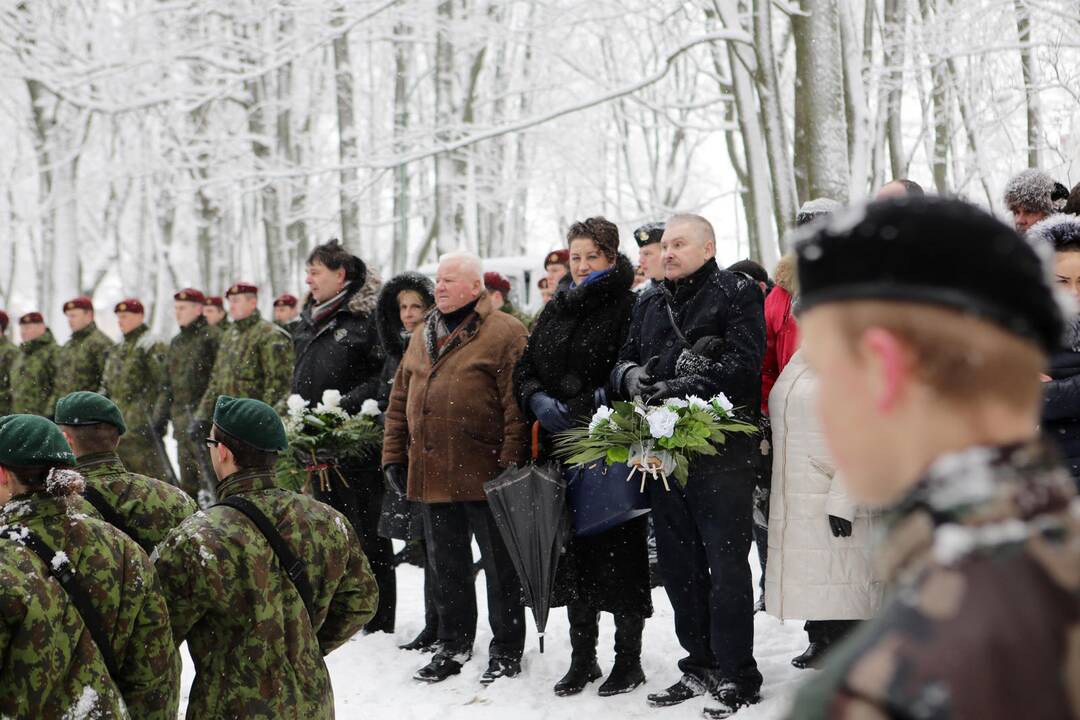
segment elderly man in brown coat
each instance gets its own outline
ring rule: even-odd
[[[386,415],[382,463],[387,484],[400,490],[407,488],[408,499],[422,502],[425,537],[434,578],[434,597],[439,619],[439,649],[432,661],[413,676],[419,681],[436,683],[458,673],[471,656],[477,621],[477,611],[470,531],[479,543],[487,587],[489,621],[493,634],[488,668],[481,677],[482,684],[519,674],[524,642],[524,612],[519,581],[484,494],[482,485],[510,466],[527,460],[527,428],[515,400],[512,372],[526,344],[527,330],[516,318],[498,311],[484,291],[482,265],[478,256],[454,252],[441,258],[436,281],[436,310],[429,315],[422,332],[414,332],[396,374]]]

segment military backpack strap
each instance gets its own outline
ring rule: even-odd
[[[70,561],[64,556],[58,557],[58,553],[36,534],[23,526],[10,526],[7,531],[8,539],[18,543],[31,550],[42,560],[51,576],[56,580],[67,594],[90,634],[102,657],[110,675],[115,681],[121,677],[119,663],[114,655],[103,618],[91,602],[85,587],[80,583]]]
[[[131,535],[127,528],[123,519],[109,503],[101,493],[94,488],[87,485],[82,492],[83,496],[99,513],[104,521],[111,525],[130,537]]]
[[[220,501],[216,506],[227,506],[242,513],[253,522],[270,545],[282,568],[297,590],[306,608],[310,621],[314,627],[315,617],[314,592],[304,571],[303,563],[288,546],[274,524],[252,502],[240,496],[231,496]]]

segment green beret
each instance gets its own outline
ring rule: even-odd
[[[98,393],[87,391],[77,391],[64,396],[57,402],[55,410],[55,421],[57,425],[79,426],[83,425],[108,424],[116,427],[122,436],[127,430],[120,410],[111,400]]]
[[[11,467],[27,467],[69,465],[75,465],[75,456],[58,427],[46,418],[40,416],[19,414],[0,417],[0,465]]]
[[[263,401],[247,398],[238,398],[222,395],[216,400],[213,421],[222,430],[253,447],[266,452],[281,452],[289,447],[283,423],[275,411]]]

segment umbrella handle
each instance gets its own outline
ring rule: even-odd
[[[544,648],[545,632],[538,632],[539,650],[540,654],[544,654]]]
[[[531,428],[531,457],[533,461],[537,461],[539,459],[540,451],[540,425],[539,421],[534,421]]]

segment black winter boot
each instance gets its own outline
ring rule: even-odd
[[[615,647],[616,655],[612,672],[598,690],[600,697],[606,697],[628,693],[644,684],[646,679],[640,663],[643,631],[645,620],[642,616],[619,613],[615,615]]]
[[[602,672],[597,663],[596,654],[596,646],[599,630],[598,626],[599,614],[596,610],[576,603],[570,603],[567,608],[568,617],[570,621],[570,636],[572,652],[571,666],[565,675],[554,687],[555,695],[562,697],[579,694],[590,683],[602,677]]]

